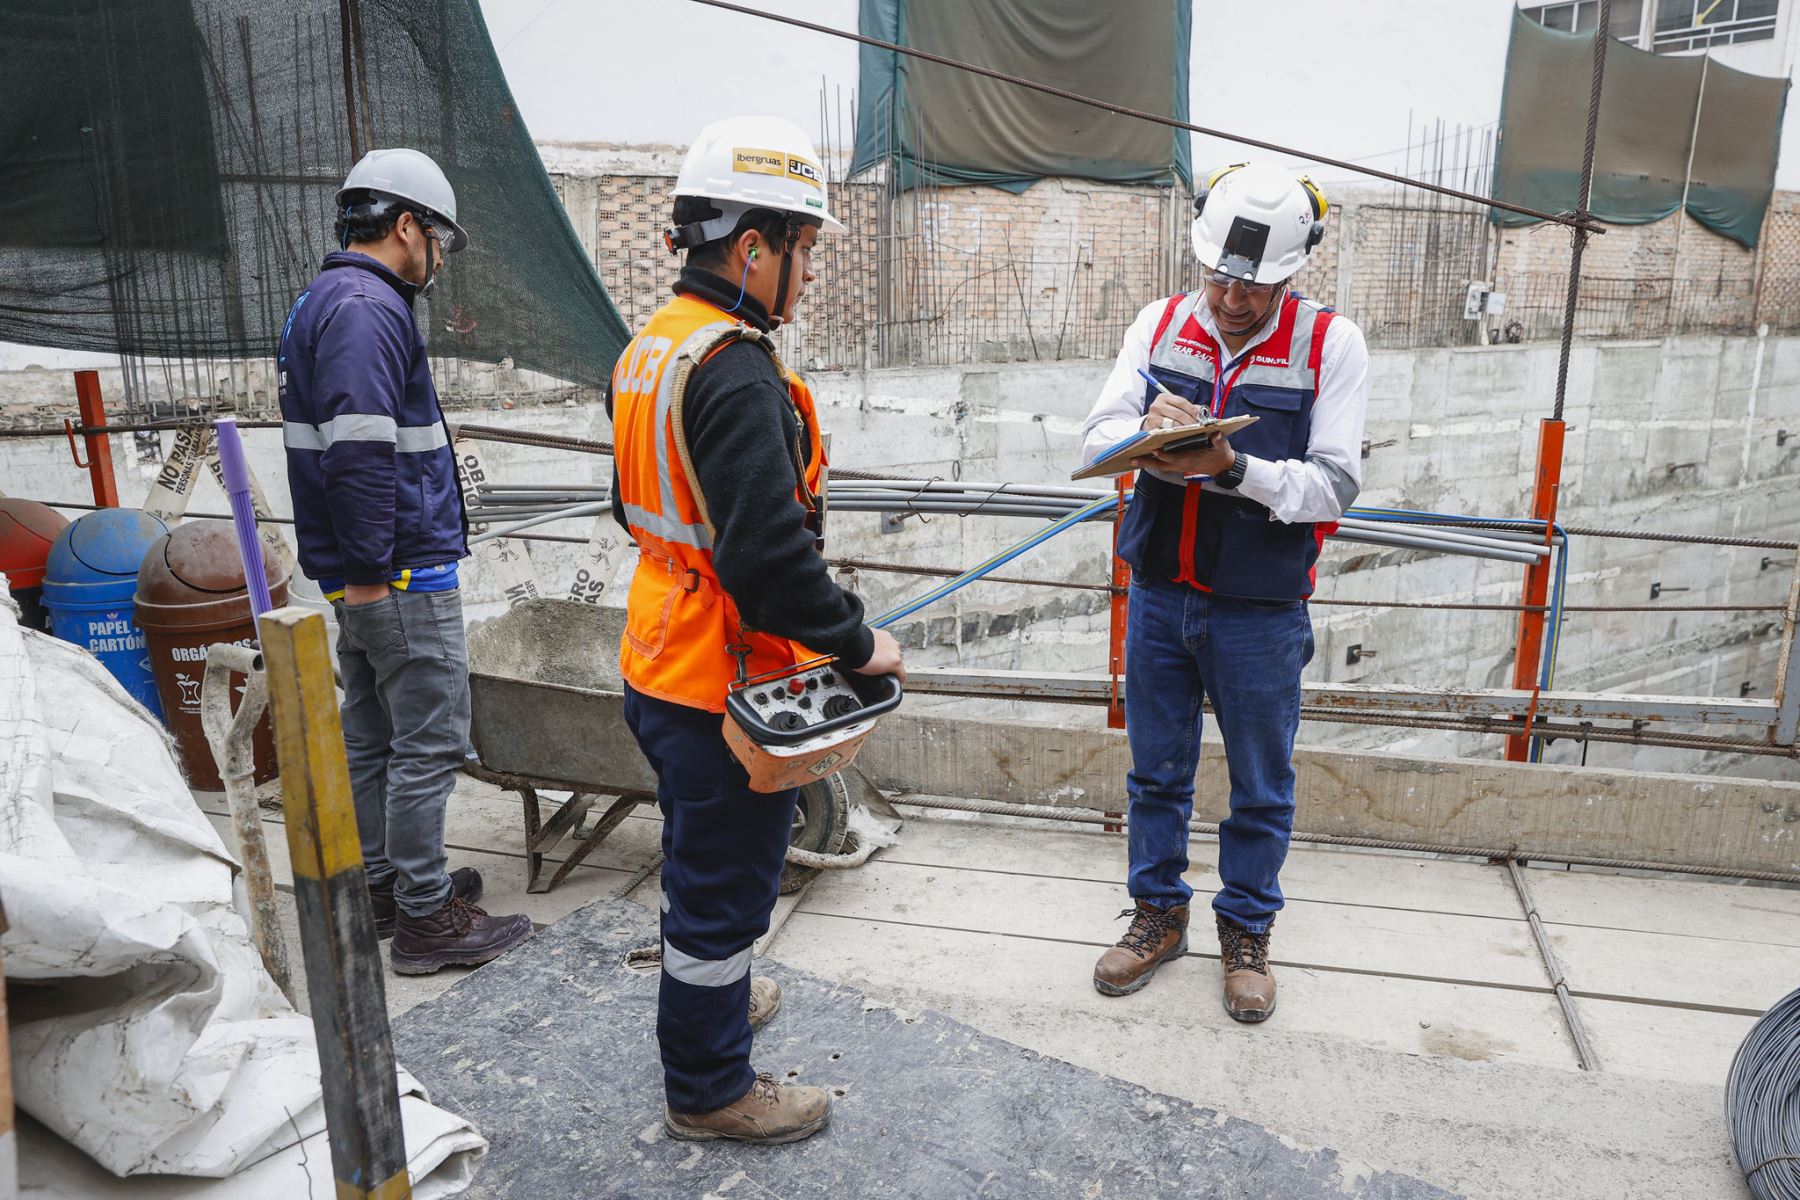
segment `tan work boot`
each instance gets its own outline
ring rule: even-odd
[[[830,1119],[830,1098],[825,1088],[777,1083],[770,1073],[760,1073],[748,1092],[733,1104],[705,1114],[682,1114],[665,1109],[665,1129],[671,1138],[694,1141],[725,1139],[761,1144],[784,1144],[804,1139],[824,1128]]]
[[[1131,994],[1146,985],[1158,967],[1165,961],[1183,955],[1187,949],[1188,905],[1159,909],[1145,901],[1137,900],[1134,909],[1124,910],[1119,916],[1132,916],[1132,923],[1119,942],[1103,954],[1096,965],[1093,980],[1096,988],[1102,995],[1119,996]]]
[[[1276,982],[1268,961],[1269,933],[1252,933],[1222,915],[1215,914],[1224,974],[1224,1008],[1233,1019],[1247,1023],[1261,1022],[1272,1014],[1276,1005]]]
[[[756,1030],[766,1024],[778,1011],[781,1001],[781,991],[779,985],[771,978],[753,975],[750,983],[748,1016],[751,1029]]]

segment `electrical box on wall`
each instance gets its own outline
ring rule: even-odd
[[[1469,283],[1463,315],[1465,320],[1479,320],[1483,314],[1487,300],[1490,295],[1490,284],[1484,281]]]

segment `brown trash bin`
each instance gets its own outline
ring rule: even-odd
[[[201,695],[208,647],[221,643],[255,646],[256,630],[233,526],[227,521],[187,521],[150,545],[140,568],[135,599],[137,623],[146,635],[153,672],[167,725],[174,735],[192,787],[203,790],[222,790],[223,784],[206,738],[201,715]],[[277,764],[270,719],[266,713],[254,731],[255,781],[263,782],[276,776]],[[265,561],[265,574],[274,606],[286,604],[289,578],[273,563]],[[233,674],[233,711],[240,701],[243,676]]]

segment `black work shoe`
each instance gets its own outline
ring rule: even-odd
[[[525,915],[497,917],[488,915],[482,909],[453,896],[444,907],[431,914],[417,918],[400,909],[396,918],[397,929],[390,945],[390,962],[396,973],[414,975],[431,974],[447,965],[482,965],[495,959],[533,934],[531,920]]]
[[[378,940],[384,940],[394,935],[397,908],[392,880],[386,886],[369,888]],[[478,903],[483,893],[483,882],[479,871],[472,867],[464,867],[450,872],[453,896],[470,904]]]

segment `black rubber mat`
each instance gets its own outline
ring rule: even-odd
[[[394,1022],[397,1057],[430,1088],[434,1102],[475,1122],[492,1146],[470,1196],[498,1200],[861,1198],[1033,1200],[1316,1200],[1443,1200],[1453,1193],[1395,1173],[1364,1174],[1330,1150],[1297,1150],[1269,1130],[1018,1047],[932,1012],[913,1017],[868,1003],[860,993],[766,959],[756,967],[782,984],[782,1010],[756,1038],[756,1067],[834,1090],[832,1126],[804,1143],[775,1147],[676,1142],[663,1135],[661,1074],[654,1035],[657,974],[625,969],[625,951],[656,940],[655,915],[629,902],[600,902],[578,911]]]

